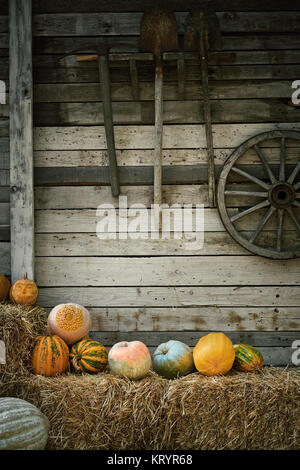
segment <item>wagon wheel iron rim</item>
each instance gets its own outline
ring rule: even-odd
[[[275,130],[256,135],[243,143],[229,156],[223,167],[218,181],[217,198],[217,204],[220,216],[225,228],[235,241],[254,254],[274,259],[287,259],[300,257],[300,218],[296,211],[300,206],[300,157],[291,170],[287,171],[286,154],[286,139],[300,140],[300,132],[289,130]],[[244,156],[249,149],[253,149],[265,176],[261,178],[254,176],[250,169],[245,170],[241,167],[236,166],[240,158]],[[280,139],[278,151],[279,162],[275,171],[266,158],[264,151],[259,144],[270,139]],[[240,210],[233,214],[229,214],[226,204],[227,196],[255,198],[260,201]],[[248,191],[226,189],[229,175],[237,174],[245,179],[249,183],[255,184],[255,189]],[[253,231],[246,235],[244,230],[238,230],[236,223],[241,220],[248,217],[258,211],[263,211]],[[265,246],[258,243],[259,236],[272,218],[275,222],[276,228],[271,246]],[[288,249],[284,248],[284,224],[288,218],[296,233],[294,244]]]

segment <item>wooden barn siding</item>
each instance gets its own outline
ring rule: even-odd
[[[0,3],[1,13],[6,12],[0,19],[0,80],[5,81],[7,93],[6,104],[0,104],[0,273],[10,275],[10,217],[9,204],[10,200],[9,183],[9,139],[8,134],[9,130],[8,123],[9,114],[8,99],[9,99],[8,92],[8,25],[7,4],[7,0]]]
[[[278,262],[256,257],[237,245],[224,230],[216,211],[207,208],[206,158],[198,63],[192,61],[187,68],[186,101],[178,102],[175,62],[168,65],[165,76],[164,183],[165,203],[204,202],[207,224],[203,251],[187,253],[183,240],[98,240],[95,234],[95,207],[102,202],[113,202],[109,188],[101,100],[96,64],[78,64],[71,56],[57,63],[59,56],[82,45],[106,41],[138,43],[138,25],[142,10],[140,1],[132,2],[130,14],[122,2],[63,2],[33,1],[34,15],[35,114],[36,256],[37,280],[40,286],[40,303],[47,308],[64,301],[77,301],[89,307],[93,317],[93,335],[109,345],[123,338],[143,340],[152,348],[164,340],[179,338],[193,346],[200,335],[211,330],[227,331],[234,341],[250,342],[261,348],[269,364],[286,364],[290,361],[292,340],[299,339],[300,319],[300,260]],[[300,129],[300,110],[289,105],[292,81],[300,78],[300,13],[293,2],[266,1],[264,7],[259,2],[223,2],[218,11],[223,31],[223,49],[230,52],[219,61],[212,55],[209,66],[216,150],[215,155],[218,171],[232,149],[252,135],[275,127]],[[153,67],[146,63],[139,65],[140,101],[133,101],[128,70],[123,63],[111,64],[113,108],[116,125],[117,152],[123,194],[127,194],[129,203],[142,202],[149,206],[152,196]],[[0,75],[7,78],[7,25],[5,2],[0,0]],[[9,203],[8,173],[0,169],[0,199],[3,204]],[[0,150],[7,144],[7,118],[2,116],[0,131]],[[186,2],[177,1],[179,25],[184,19]],[[271,141],[265,151],[276,161],[276,149]],[[298,148],[290,148],[288,157],[293,164],[298,154]],[[250,151],[242,163],[253,165],[255,161]],[[4,218],[8,209],[7,205],[0,208]],[[4,160],[9,168],[6,151]]]

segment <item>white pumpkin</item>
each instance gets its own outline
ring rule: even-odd
[[[7,397],[9,398],[0,398],[0,450],[43,450],[45,447],[48,439],[49,423],[48,418],[37,408],[33,405],[22,399]]]

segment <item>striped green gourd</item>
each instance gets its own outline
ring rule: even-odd
[[[73,345],[71,351],[70,356],[71,362],[75,370],[79,372],[92,373],[97,373],[103,371],[107,364],[108,360],[108,354],[106,348],[99,342],[89,339],[84,339]]]
[[[48,437],[49,425],[48,419],[40,410],[30,403],[22,399],[6,397],[8,398],[0,398],[0,450],[43,450],[46,445]]]
[[[261,370],[264,364],[264,360],[262,355],[259,350],[258,350],[252,346],[243,344],[234,344],[235,356],[235,360],[233,366],[235,370],[247,372],[256,372]]]

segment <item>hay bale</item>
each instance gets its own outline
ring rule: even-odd
[[[300,370],[295,368],[288,369],[265,367],[260,374],[241,373],[232,371],[224,377],[205,377],[197,372],[176,380],[166,380],[151,372],[141,381],[132,381],[105,373],[94,375],[77,375],[69,373],[54,378],[32,375],[29,370],[31,342],[35,336],[45,332],[47,314],[42,310],[1,304],[0,309],[0,338],[6,342],[8,361],[4,371],[0,369],[0,396],[13,396],[27,400],[37,406],[50,420],[49,449],[117,450],[150,449],[158,450],[211,449],[298,449],[300,445]]]
[[[5,376],[7,380],[21,374],[28,374],[31,358],[32,347],[34,338],[40,334],[44,334],[46,330],[47,317],[46,313],[42,308],[29,306],[15,305],[8,303],[0,303],[0,340],[4,341],[6,353],[6,365],[0,364],[0,381],[4,381]]]

